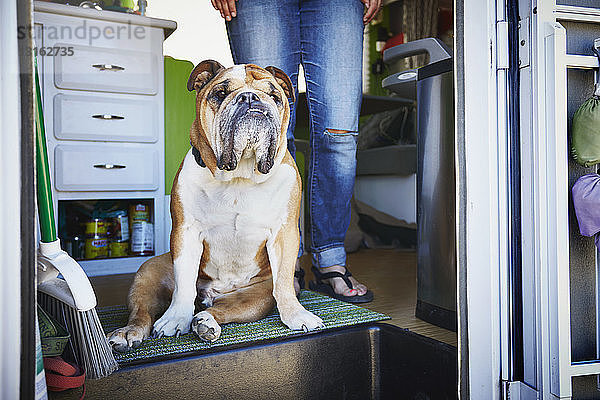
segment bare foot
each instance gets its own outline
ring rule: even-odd
[[[331,285],[335,293],[340,295],[347,296],[360,296],[366,294],[368,289],[365,285],[360,283],[352,275],[349,278],[354,288],[349,288],[345,281],[341,278],[337,277],[336,278],[324,279],[322,281],[327,284]],[[346,273],[346,267],[338,265],[318,269],[323,273],[334,272],[338,272],[342,274]]]

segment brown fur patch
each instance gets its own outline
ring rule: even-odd
[[[210,249],[208,244],[205,239],[204,241],[203,239],[203,252],[201,257],[199,269],[198,274],[198,278],[204,280],[204,281],[208,281],[212,280],[212,277],[211,277],[204,272],[207,263],[210,258]]]
[[[271,276],[272,273],[267,251],[266,244],[267,240],[265,239],[259,248],[255,257],[255,261],[260,269],[256,277],[264,277]]]
[[[259,80],[271,78],[273,77],[270,73],[254,64],[247,64],[245,68],[246,72],[246,83],[251,84],[253,80]]]
[[[165,311],[170,303],[171,298],[174,287],[174,281],[173,266],[170,253],[165,254],[151,258],[142,265],[136,274],[128,295],[128,306],[131,313],[129,319],[128,325],[135,325],[143,329],[146,337],[149,333],[150,329],[157,318],[160,315]]]
[[[273,282],[269,279],[235,290],[215,299],[213,306],[205,310],[210,313],[219,324],[223,324],[233,322],[251,322],[263,318],[272,310],[275,305],[275,301],[272,295]]]
[[[178,191],[178,178],[183,166],[184,161],[182,161],[174,179],[171,195],[170,209],[173,228],[170,237],[170,254],[177,254],[181,251],[182,241],[181,235],[174,233],[176,231],[175,227],[182,226],[184,218],[183,211],[183,206]]]
[[[212,148],[209,143],[209,140],[207,136],[205,131],[202,126],[199,122],[197,118],[192,125],[190,129],[190,139],[193,146],[197,148],[205,164],[213,174],[216,170],[217,166],[217,162],[216,157]]]

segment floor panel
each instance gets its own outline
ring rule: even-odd
[[[373,301],[365,305],[368,308],[391,316],[392,320],[386,322],[457,347],[457,334],[448,330],[433,325],[418,319],[414,316],[416,303],[416,253],[412,251],[362,249],[348,256],[348,264],[353,275],[360,281],[366,284],[374,293],[375,297]],[[90,278],[97,294],[99,306],[125,304],[128,290],[133,278],[132,274],[116,275]],[[302,260],[302,264],[306,272],[306,279],[314,279],[310,270],[310,259],[305,256]]]

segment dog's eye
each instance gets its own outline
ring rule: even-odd
[[[220,100],[224,100],[227,95],[226,91],[224,89],[220,89],[215,92],[215,96]]]
[[[279,96],[275,93],[271,93],[270,96],[275,102],[277,104],[279,104],[281,100]]]

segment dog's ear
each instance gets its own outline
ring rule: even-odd
[[[199,63],[192,71],[188,80],[187,85],[187,89],[190,91],[196,90],[197,93],[224,68],[219,62],[212,60],[206,60]]]
[[[277,82],[283,89],[285,93],[288,98],[290,103],[293,103],[295,100],[295,95],[293,86],[291,81],[287,74],[280,69],[273,66],[269,66],[264,69],[272,74],[275,78]]]

